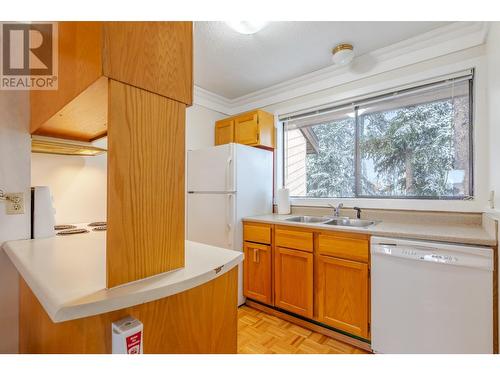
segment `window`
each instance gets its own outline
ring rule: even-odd
[[[292,196],[325,198],[332,197],[401,198],[434,199],[465,199],[472,196],[472,115],[471,110],[473,78],[472,74],[352,103],[348,105],[329,108],[288,117],[284,119],[284,181]]]

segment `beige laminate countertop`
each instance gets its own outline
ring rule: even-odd
[[[234,268],[243,261],[243,253],[190,241],[185,241],[185,267],[108,289],[106,287],[106,239],[105,232],[93,232],[72,236],[56,236],[41,239],[9,241],[3,244],[3,248],[8,256],[39,301],[51,319],[55,323],[96,315],[129,307],[167,297],[201,285],[214,279]]]
[[[370,226],[366,228],[346,227],[312,223],[299,223],[286,221],[287,218],[301,215],[299,214],[282,215],[274,214],[263,215],[243,218],[243,221],[285,225],[297,227],[304,227],[315,229],[359,233],[364,233],[377,236],[418,239],[436,241],[491,246],[496,246],[496,238],[489,234],[484,227],[478,224],[470,224],[442,223],[444,224],[431,223],[427,224],[423,223],[399,222],[395,221],[383,221]]]

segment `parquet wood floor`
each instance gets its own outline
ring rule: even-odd
[[[323,335],[303,328],[276,317],[267,314],[244,305],[238,309],[238,354],[363,354],[367,352],[345,343],[333,339]]]

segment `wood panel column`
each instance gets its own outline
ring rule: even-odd
[[[184,226],[185,200],[184,196],[185,158],[185,108],[192,103],[192,22],[106,22],[103,26],[104,43],[103,56],[103,74],[109,78],[108,115],[108,137],[107,286],[112,287],[179,268],[184,266]]]

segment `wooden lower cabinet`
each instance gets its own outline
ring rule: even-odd
[[[274,256],[274,268],[275,306],[282,308],[286,310],[309,318],[313,317],[313,253],[279,247],[276,246]]]
[[[370,339],[369,323],[370,319],[369,236],[365,234],[317,230],[284,225],[275,225],[252,222],[244,222],[244,294],[248,298],[315,321],[363,339]]]
[[[369,338],[369,273],[368,264],[360,262],[347,260],[329,256],[318,255],[317,268],[317,282],[316,286],[317,304],[317,319],[321,322],[330,326],[363,338]]]
[[[244,242],[244,295],[247,297],[260,302],[268,304],[272,304],[272,254],[271,247],[267,245],[259,244],[248,242]]]

